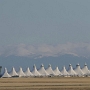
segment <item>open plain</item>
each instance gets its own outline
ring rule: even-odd
[[[39,78],[37,77],[33,78],[32,76],[32,78],[28,77],[29,78],[0,78],[0,90],[90,90],[90,78],[88,77],[42,77],[44,78],[40,77]]]

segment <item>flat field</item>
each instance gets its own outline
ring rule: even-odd
[[[0,78],[0,90],[90,90],[90,77],[45,77],[41,78],[43,77],[39,78],[35,77],[36,78],[32,78],[28,77],[30,78]]]

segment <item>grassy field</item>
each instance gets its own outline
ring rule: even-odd
[[[80,78],[76,77],[52,77],[48,78],[44,77],[46,78],[0,78],[0,90],[90,90],[90,78],[88,77],[78,77]]]

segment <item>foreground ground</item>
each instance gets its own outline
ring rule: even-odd
[[[83,78],[79,77],[80,78],[76,77],[52,77],[48,78],[0,78],[0,90],[90,90],[90,77],[81,77]]]

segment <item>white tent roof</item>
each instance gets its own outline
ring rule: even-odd
[[[13,67],[11,72],[9,74],[12,76],[19,76],[15,70],[15,68]]]
[[[68,72],[71,76],[76,75],[78,74],[73,70],[73,69],[72,65],[70,63]]]
[[[84,66],[82,69],[83,73],[86,75],[90,75],[90,72],[88,68],[86,62]]]
[[[47,67],[46,72],[50,75],[56,75],[52,69],[51,65],[49,63],[48,69]]]
[[[12,77],[8,74],[7,69],[6,67],[4,70],[4,74],[2,76],[3,78],[8,77],[6,78],[10,77]]]
[[[69,74],[66,69],[64,65],[64,67],[63,67],[61,72],[64,76],[68,76]]]
[[[35,76],[40,76],[42,75],[38,72],[36,67],[34,63],[32,74]]]
[[[84,75],[83,71],[81,69],[79,63],[78,65],[77,63],[76,68],[74,71],[78,74],[76,75],[83,76]]]
[[[17,73],[19,76],[20,77],[26,76],[21,67],[20,67],[19,71]]]
[[[30,71],[29,66],[25,72],[26,76],[33,76],[33,75]]]
[[[42,64],[40,69],[37,71],[43,76],[48,76],[49,75],[44,68],[44,65]]]
[[[55,74],[58,75],[62,75],[62,74],[58,68],[57,66],[56,69],[54,71]]]

